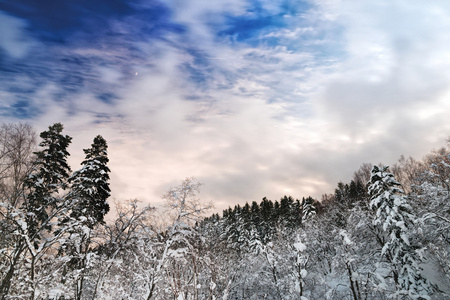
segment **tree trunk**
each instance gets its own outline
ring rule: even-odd
[[[147,298],[147,300],[150,300],[152,298],[154,290],[156,285],[154,281],[154,277],[153,277],[151,282],[149,286],[149,294]]]
[[[6,297],[8,295],[12,279],[14,274],[15,268],[22,253],[25,248],[20,241],[16,251],[16,252],[12,261],[10,267],[7,272],[1,283],[0,288],[0,294],[1,300],[4,300]]]
[[[357,294],[357,292],[355,288],[355,284],[352,278],[352,271],[349,263],[346,263],[348,274],[350,282],[350,286],[354,300],[359,300]]]
[[[30,279],[32,287],[31,286],[31,291],[30,300],[34,300],[35,298],[36,283],[35,280],[35,269],[36,257],[32,254],[31,258],[31,262]]]
[[[80,277],[82,278],[77,279],[76,286],[75,300],[81,300],[82,290],[83,290],[84,276]]]

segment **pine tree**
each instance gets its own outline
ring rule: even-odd
[[[414,299],[429,299],[428,295],[431,290],[429,282],[422,276],[419,264],[420,261],[414,247],[410,242],[409,236],[412,230],[412,226],[415,218],[410,211],[410,207],[406,202],[406,197],[400,185],[395,179],[392,173],[388,173],[388,166],[380,167],[374,166],[372,170],[372,175],[370,180],[369,191],[371,199],[370,206],[376,211],[376,215],[373,221],[374,226],[384,233],[384,244],[380,254],[386,257],[390,264],[397,290],[394,295],[401,297],[410,297]]]
[[[241,223],[241,219],[240,215],[241,209],[239,205],[235,205],[234,209],[228,208],[228,215],[224,223],[224,231],[221,237],[224,241],[225,240],[228,247],[240,253],[241,247],[240,243],[242,232],[240,231]]]
[[[253,201],[251,207],[251,221],[253,225],[257,228],[260,226],[261,220],[260,212],[260,208],[257,202],[255,201]]]
[[[98,135],[93,141],[91,148],[84,149],[85,159],[82,163],[82,168],[73,173],[69,180],[72,184],[71,189],[67,197],[71,203],[72,209],[70,216],[63,219],[61,224],[65,224],[70,225],[70,237],[63,243],[59,249],[60,253],[65,253],[70,259],[64,269],[64,273],[69,270],[76,269],[75,299],[81,299],[83,291],[84,282],[87,265],[88,254],[91,250],[91,230],[98,224],[104,222],[104,217],[109,210],[109,205],[106,201],[110,195],[109,180],[109,175],[110,169],[106,166],[109,160],[107,156],[107,145],[106,141],[102,136]]]
[[[40,225],[44,225],[44,229],[51,230],[51,226],[48,224],[50,211],[62,203],[61,198],[56,196],[59,191],[67,188],[67,182],[71,169],[67,163],[67,158],[70,154],[68,153],[67,148],[71,142],[72,138],[66,135],[62,135],[63,126],[60,122],[48,127],[48,131],[41,132],[40,137],[44,140],[38,145],[43,148],[41,151],[35,152],[36,160],[33,167],[34,171],[25,182],[25,184],[29,191],[25,205],[27,212],[28,231],[31,236],[37,234],[37,230]]]
[[[48,128],[48,131],[41,132],[40,136],[43,140],[39,145],[43,150],[35,152],[36,160],[34,164],[32,173],[25,182],[25,187],[29,192],[22,208],[25,213],[25,223],[21,227],[22,234],[25,239],[29,256],[29,281],[30,299],[35,299],[36,292],[38,283],[36,279],[36,267],[40,260],[52,245],[58,242],[58,240],[65,232],[63,228],[59,228],[55,231],[53,227],[55,221],[67,215],[70,210],[70,206],[66,201],[65,197],[58,193],[68,187],[67,181],[71,170],[67,162],[67,158],[69,154],[67,150],[72,138],[66,135],[62,135],[63,125],[60,123],[56,123]]]
[[[275,223],[273,220],[272,216],[274,209],[274,203],[270,200],[265,197],[261,201],[260,206],[260,213],[261,219],[260,225],[257,229],[263,243],[265,243],[271,239],[275,231]]]
[[[353,180],[351,180],[349,187],[348,193],[348,197],[352,199],[358,198],[357,197],[357,191],[356,182]]]
[[[290,215],[290,222],[292,227],[297,228],[301,226],[302,224],[302,206],[300,202],[297,198],[293,204]]]
[[[289,197],[285,195],[285,196],[280,199],[280,215],[282,219],[287,217],[289,214],[294,201],[292,197],[290,195]]]
[[[308,198],[303,198],[302,201],[303,221],[305,221],[313,217],[317,212],[316,213],[316,208],[314,204],[314,199],[311,197],[306,197]]]
[[[362,183],[361,181],[357,181],[356,184],[356,190],[357,196],[358,201],[360,201],[367,198],[367,193],[366,189]]]
[[[72,182],[72,191],[68,196],[76,201],[72,212],[71,217],[77,219],[84,216],[86,219],[86,225],[92,228],[97,224],[104,222],[104,216],[108,213],[110,208],[108,203],[106,202],[110,195],[109,180],[109,176],[110,170],[107,165],[109,161],[107,154],[107,145],[106,141],[102,136],[98,135],[93,141],[91,148],[82,150],[86,153],[85,160],[81,163],[83,167],[72,175],[69,180]]]

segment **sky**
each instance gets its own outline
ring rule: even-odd
[[[349,182],[354,172],[364,163],[394,164],[402,154],[419,159],[433,149],[444,145],[450,134],[450,1],[390,0],[317,0],[306,1],[284,0],[95,0],[0,0],[0,123],[25,122],[33,125],[39,133],[55,122],[63,122],[66,133],[74,138],[69,150],[72,169],[77,170],[84,157],[82,149],[88,148],[96,135],[101,134],[109,144],[112,198],[118,201],[135,198],[155,206],[162,205],[161,195],[170,187],[177,186],[185,177],[195,177],[203,184],[199,198],[205,202],[212,201],[216,211],[247,202],[259,201],[264,197],[275,200],[286,194],[298,198],[332,193],[339,181]]]

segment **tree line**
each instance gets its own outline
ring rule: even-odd
[[[106,223],[105,216],[110,210],[108,199],[110,195],[107,143],[101,136],[95,137],[90,148],[84,149],[85,157],[81,168],[73,173],[67,162],[67,148],[73,138],[62,133],[63,125],[57,122],[40,134],[40,143],[31,126],[22,124],[2,125],[0,134],[0,299],[285,299],[443,299],[450,294],[449,249],[450,199],[450,145],[433,151],[422,160],[402,157],[390,168],[381,164],[363,164],[349,183],[338,183],[334,193],[323,195],[320,201],[309,197],[298,199],[287,195],[275,201],[265,198],[229,208],[218,214],[205,217],[212,205],[199,200],[201,184],[194,178],[186,178],[163,195],[168,210],[161,212],[136,200],[118,201],[112,207],[115,211],[116,218]],[[162,212],[168,220],[163,227],[157,220]]]

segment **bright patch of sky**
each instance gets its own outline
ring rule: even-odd
[[[293,197],[314,196],[332,192],[338,180],[348,181],[355,170],[364,162],[392,164],[402,154],[420,157],[434,147],[439,147],[450,134],[450,74],[450,4],[446,1],[354,1],[324,0],[320,1],[268,0],[178,1],[122,0],[0,1],[0,115],[3,122],[28,121],[40,131],[55,122],[64,122],[67,133],[75,138],[71,147],[73,170],[82,159],[82,148],[88,147],[94,135],[101,134],[109,141],[112,176],[112,195],[118,199],[135,198],[157,204],[163,191],[186,177],[195,176],[204,184],[202,198],[214,201],[218,209],[247,201],[259,201],[264,195],[274,200],[289,192]]]

